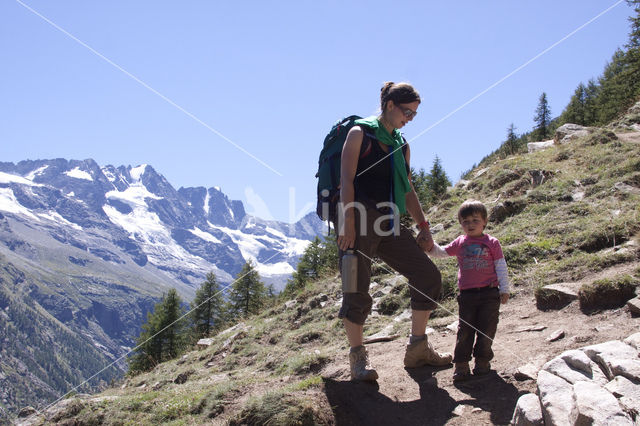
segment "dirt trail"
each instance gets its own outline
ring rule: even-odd
[[[558,311],[537,311],[532,295],[512,298],[507,305],[502,305],[498,330],[493,347],[495,354],[491,374],[459,384],[452,382],[452,367],[439,369],[428,367],[407,370],[402,366],[406,339],[402,338],[389,342],[374,343],[367,345],[371,360],[380,377],[376,384],[354,383],[349,381],[347,356],[322,371],[325,378],[325,393],[338,425],[423,425],[440,424],[455,425],[482,424],[508,424],[519,396],[536,390],[535,380],[517,381],[513,375],[519,367],[537,361],[539,365],[567,350],[610,340],[623,339],[640,330],[640,318],[633,318],[626,307],[587,315],[580,311],[577,301]],[[455,333],[445,328],[446,322],[437,320],[429,324],[437,330],[429,337],[439,351],[452,351],[455,344]],[[559,329],[565,331],[565,336],[556,342],[546,341],[550,334]],[[523,331],[528,328],[536,330],[543,328],[539,331]],[[450,317],[447,322],[456,320]]]

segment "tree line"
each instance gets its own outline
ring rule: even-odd
[[[200,339],[215,334],[225,327],[251,315],[258,314],[266,307],[272,304],[275,297],[272,286],[265,286],[251,262],[247,261],[228,290],[228,297],[224,297],[223,292],[228,289],[222,287],[213,272],[207,274],[206,279],[198,290],[188,309],[175,289],[170,289],[147,315],[147,319],[137,340],[135,349],[128,360],[130,375],[150,370],[160,363],[176,358]]]

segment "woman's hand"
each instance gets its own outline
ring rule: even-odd
[[[426,252],[430,252],[433,248],[434,244],[433,238],[428,228],[423,228],[425,229],[421,229],[416,239],[421,249]]]
[[[355,229],[355,223],[354,218],[352,214],[346,214],[344,221],[344,226],[338,232],[338,245],[341,250],[344,251],[350,248],[354,248],[355,240],[356,236]]]

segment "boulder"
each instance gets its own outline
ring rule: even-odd
[[[511,421],[511,425],[518,426],[544,426],[544,421],[542,413],[542,409],[540,405],[540,401],[537,395],[529,393],[521,396],[518,400],[515,408],[513,417]]]
[[[527,204],[522,200],[506,200],[503,202],[498,203],[492,207],[489,216],[489,221],[499,223],[503,221],[507,218],[511,216],[515,215],[521,212],[525,208]]]
[[[585,353],[579,350],[570,350],[563,353],[558,357],[551,360],[543,366],[543,370],[553,374],[565,380],[569,383],[574,384],[580,381],[592,381],[602,386],[608,383],[608,379],[600,369],[597,364],[590,359]]]
[[[541,370],[538,374],[537,383],[538,392],[541,402],[543,417],[546,425],[574,425],[576,416],[576,409],[573,394],[573,386],[565,380],[545,370]]]
[[[590,128],[576,124],[566,123],[557,129],[554,138],[554,144],[565,144],[573,140],[581,137],[588,136],[592,131]]]
[[[630,300],[627,300],[627,308],[629,308],[629,312],[630,312],[632,313],[630,314],[635,316],[640,315],[640,297],[637,297],[637,296]]]
[[[587,356],[600,365],[609,379],[611,380],[616,376],[621,375],[633,381],[640,381],[640,362],[637,349],[621,341],[612,341],[586,347],[583,350]]]
[[[574,283],[557,283],[555,284],[547,285],[536,290],[535,295],[537,308],[541,310],[554,309],[560,309],[566,306],[578,298],[578,292],[580,284]]]
[[[551,178],[555,173],[551,171],[543,170],[529,170],[528,173],[531,179],[530,181],[532,188],[534,188],[542,184]]]
[[[624,342],[625,343],[631,346],[640,351],[640,332],[632,335],[625,339]]]
[[[573,390],[575,397],[576,418],[575,425],[628,425],[633,426],[634,422],[622,409],[615,396],[593,382],[578,381],[573,386]]]
[[[640,384],[634,383],[622,376],[616,376],[612,381],[607,384],[604,388],[617,398],[622,408],[627,412],[636,414],[636,419],[640,412]]]
[[[554,144],[554,140],[547,140],[549,141],[533,142],[527,143],[527,148],[529,153],[533,153],[536,152],[552,147]]]

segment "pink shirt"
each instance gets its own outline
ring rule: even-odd
[[[498,280],[494,264],[495,261],[504,257],[499,241],[495,238],[485,233],[482,237],[469,237],[466,235],[462,235],[443,248],[449,256],[457,256],[459,269],[458,272],[458,286],[460,290],[479,287],[492,286],[498,287]]]

